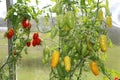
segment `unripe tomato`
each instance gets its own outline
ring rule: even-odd
[[[109,28],[113,27],[112,26],[112,20],[111,16],[107,16],[106,19],[106,23]]]
[[[98,12],[98,20],[102,21],[103,19],[103,12],[101,8]]]
[[[70,29],[66,24],[65,30],[68,32]]]
[[[69,72],[71,67],[71,60],[69,56],[65,56],[64,60],[65,68],[66,71]]]
[[[31,43],[32,42],[28,42],[26,43],[27,47],[30,47]]]
[[[52,60],[51,65],[52,69],[56,68],[57,64],[58,66],[59,61],[60,53],[57,51],[55,49],[52,55]]]
[[[43,51],[42,63],[43,62],[45,64],[49,62],[50,56],[50,48],[47,46],[46,46]]]
[[[101,51],[106,52],[108,47],[107,44],[107,39],[105,35],[100,35],[100,43]]]
[[[97,63],[94,61],[93,60],[90,64],[90,68],[94,75],[97,76],[99,73],[99,69]]]

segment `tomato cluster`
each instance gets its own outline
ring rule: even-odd
[[[34,47],[41,44],[42,41],[41,38],[40,38],[38,33],[37,32],[33,34],[32,45]],[[30,47],[31,43],[29,40],[26,44],[27,47]]]
[[[40,38],[38,33],[37,32],[33,34],[32,46],[34,47],[41,44],[42,40]]]

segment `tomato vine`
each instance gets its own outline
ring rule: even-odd
[[[107,49],[111,43],[111,41],[108,36],[108,28],[109,30],[112,26],[112,21],[111,14],[109,10],[109,7],[108,0],[105,2],[101,0],[51,0],[56,3],[50,10],[52,13],[56,13],[56,17],[57,22],[52,28],[53,31],[51,31],[51,38],[55,38],[55,36],[58,36],[59,37],[59,41],[57,45],[56,50],[59,51],[61,57],[57,58],[57,62],[59,58],[59,61],[54,68],[51,68],[50,79],[51,80],[57,79],[58,80],[80,80],[82,75],[86,70],[85,69],[84,71],[85,67],[90,67],[87,69],[91,69],[91,70],[95,75],[99,75],[99,72],[102,72],[106,78],[106,80],[111,80],[114,78],[113,75],[109,74],[111,72],[104,64],[104,60],[102,56],[104,55],[105,57]],[[94,64],[92,66],[88,65],[92,62],[94,62]],[[55,63],[54,62],[52,56],[52,61],[51,64]],[[66,56],[70,57],[66,60]],[[103,10],[105,10],[105,13],[103,13]],[[55,52],[52,54],[50,55],[53,55]],[[104,37],[102,36],[103,34],[104,36]],[[68,64],[66,62],[67,60]],[[108,17],[109,15],[109,19]]]
[[[5,74],[7,73],[8,65],[12,65],[11,64],[14,63],[16,64],[19,59],[21,59],[22,55],[21,53],[24,49],[26,54],[27,52],[27,47],[30,46],[30,45],[32,41],[32,44],[34,40],[34,44],[33,46],[38,45],[40,45],[42,41],[39,36],[34,39],[30,38],[31,28],[32,26],[31,19],[35,20],[36,23],[38,23],[38,14],[39,16],[42,12],[39,8],[32,6],[30,6],[30,2],[32,1],[28,0],[17,0],[17,2],[11,6],[8,12],[7,13],[5,20],[9,20],[10,22],[10,26],[12,27],[8,27],[8,31],[5,33],[5,37],[7,37],[7,39],[12,41],[9,54],[8,53],[8,57],[7,59],[0,68],[0,79],[2,80],[6,80],[10,79],[11,80],[10,76],[6,75]],[[38,4],[38,1],[36,0],[36,4]],[[11,66],[11,67],[12,68],[14,66]],[[29,41],[29,45],[28,43]],[[11,74],[13,74],[12,72]]]

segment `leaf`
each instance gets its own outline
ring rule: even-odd
[[[109,80],[109,79],[106,75],[105,77],[104,75],[103,80]]]
[[[50,0],[53,2],[58,2],[58,0]]]
[[[23,3],[23,0],[17,0],[17,3]]]
[[[85,6],[85,0],[81,0],[81,7],[84,8]]]
[[[38,5],[38,0],[36,0],[36,4]]]

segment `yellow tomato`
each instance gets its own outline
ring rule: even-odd
[[[58,64],[60,55],[59,51],[57,51],[55,50],[52,55],[52,60],[51,65],[52,69],[56,68],[57,64]]]
[[[111,16],[107,16],[106,19],[106,23],[109,28],[113,27],[112,26],[112,20]]]
[[[106,52],[108,47],[107,44],[107,39],[105,35],[100,35],[100,45],[101,51]]]
[[[103,19],[103,12],[101,8],[98,12],[98,20],[102,21]]]
[[[65,68],[66,71],[69,72],[71,67],[71,60],[69,56],[65,56],[64,60]]]

